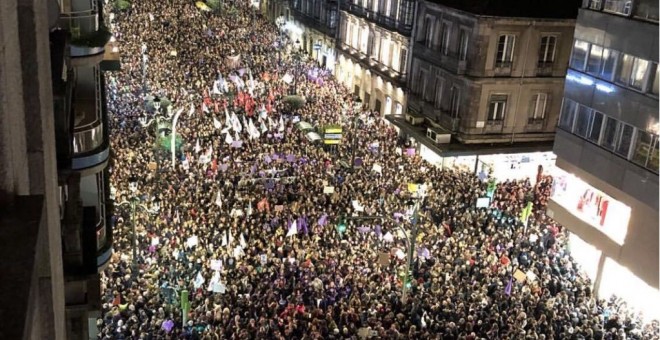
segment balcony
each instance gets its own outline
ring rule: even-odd
[[[529,117],[525,130],[528,132],[539,132],[544,130],[546,124],[546,120],[543,118],[533,118]]]
[[[460,118],[451,116],[450,112],[446,109],[434,106],[434,103],[424,100],[420,94],[409,93],[408,98],[408,106],[411,111],[415,111],[424,116],[431,125],[441,127],[452,132],[457,132],[459,128]]]
[[[304,26],[315,29],[326,35],[330,37],[335,38],[337,33],[337,20],[333,23],[330,18],[329,11],[327,11],[326,20],[324,21],[310,13],[306,13],[300,8],[292,7],[291,9],[294,17],[297,21],[301,22]]]
[[[402,88],[406,86],[406,74],[398,71],[388,66],[383,64],[379,61],[365,53],[344,43],[338,43],[338,45],[342,51],[355,62],[362,64],[366,68],[379,75],[394,84]]]
[[[467,60],[460,60],[458,53],[450,52],[446,55],[441,52],[439,48],[437,50],[427,46],[425,42],[416,42],[414,50],[414,57],[421,59],[427,62],[441,67],[444,69],[457,75],[464,75],[467,70]]]
[[[73,142],[73,155],[72,170],[87,174],[100,171],[107,163],[109,152],[109,141],[107,127],[107,116],[104,89],[104,78],[97,67],[79,68],[76,73],[77,77],[73,102],[73,107],[75,115],[75,122]]]
[[[60,26],[70,32],[71,37],[70,44],[70,53],[72,66],[76,67],[85,66],[92,66],[100,63],[103,59],[105,50],[105,46],[111,35],[107,29],[103,26],[101,11],[96,0],[92,0],[88,2],[75,2],[70,5],[71,11],[63,11],[60,16]]]
[[[507,77],[511,76],[512,69],[513,63],[512,61],[496,61],[494,65],[494,76],[499,77]]]
[[[537,76],[541,77],[545,77],[552,76],[553,74],[554,62],[545,62],[539,61],[537,65],[537,69],[536,70]]]
[[[341,8],[354,15],[376,24],[382,27],[399,33],[407,37],[411,37],[412,27],[412,23],[406,24],[396,19],[368,9],[356,4],[350,2],[344,1],[341,4]]]
[[[70,79],[73,79],[73,75],[66,62],[66,43],[67,33],[63,30],[55,30],[50,33],[51,75],[53,94],[53,108],[55,131],[57,157],[58,173],[62,173],[71,169],[71,160],[73,156],[73,141],[72,137],[74,128],[71,99],[73,87]]]

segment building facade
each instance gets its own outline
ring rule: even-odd
[[[647,316],[660,317],[656,304],[660,299],[658,277],[658,135],[659,131],[658,110],[658,2],[649,0],[585,0],[578,17],[560,117],[554,146],[558,168],[552,197],[547,214],[571,230],[571,242],[576,258],[594,280],[594,291],[604,298],[614,294],[625,299],[629,305],[645,312]]]
[[[284,27],[291,40],[298,43],[297,47],[318,63],[320,67],[333,71],[335,67],[336,55],[336,40],[339,24],[339,2],[336,0],[290,0],[290,15],[284,23]]]
[[[536,17],[534,12],[498,13],[488,8],[473,8],[465,4],[453,4],[449,1],[421,1],[418,10],[411,69],[409,111],[449,130],[458,142],[466,144],[550,141],[554,138],[554,132],[561,105],[564,79],[570,55],[577,5],[573,11],[542,13]]]
[[[410,38],[413,30],[416,0],[343,0],[341,4],[339,37],[337,43],[339,55],[335,77],[361,98],[365,106],[384,115],[401,114],[405,110],[408,74],[411,52]]]
[[[2,80],[0,94],[3,98],[0,112],[3,146],[0,155],[1,165],[15,164],[9,176],[3,176],[0,206],[17,208],[11,214],[20,214],[26,207],[32,214],[21,217],[37,221],[30,236],[36,238],[33,266],[24,266],[23,271],[34,271],[26,285],[30,290],[25,301],[19,301],[21,294],[13,293],[11,304],[26,307],[11,315],[25,327],[5,332],[0,325],[0,333],[7,338],[33,338],[78,339],[95,338],[96,319],[101,316],[100,273],[109,263],[113,250],[111,212],[113,208],[109,198],[108,165],[110,154],[104,76],[105,69],[118,69],[118,50],[104,24],[103,1],[90,0],[27,2],[2,7],[3,43],[15,47],[1,59]],[[20,243],[16,246],[29,247],[31,242]],[[14,51],[21,56],[17,59],[11,58]]]

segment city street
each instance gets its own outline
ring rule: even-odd
[[[543,214],[553,184],[550,176],[491,184],[472,173],[437,169],[409,151],[385,120],[365,108],[314,61],[310,61],[286,35],[246,3],[224,2],[220,11],[205,11],[188,0],[148,1],[134,1],[129,10],[115,13],[110,27],[122,51],[122,71],[107,76],[108,110],[111,116],[111,183],[114,199],[114,256],[102,279],[103,314],[97,324],[102,339],[272,339],[445,339],[601,339],[605,330],[623,327],[627,316],[625,308],[592,298],[588,282],[566,253],[564,229]],[[627,326],[629,338],[649,338],[652,327]],[[329,126],[342,131],[340,144],[324,144],[339,134],[323,132]],[[487,208],[476,208],[477,199],[491,195]]]

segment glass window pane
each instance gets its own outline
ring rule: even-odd
[[[579,136],[586,138],[587,136],[589,124],[591,120],[591,109],[583,105],[579,105],[578,110],[574,133]]]
[[[615,145],[618,129],[618,125],[621,123],[616,120],[608,117],[606,121],[606,124],[601,143],[603,147],[610,150],[614,150],[616,143]]]
[[[631,143],[633,135],[634,128],[632,126],[625,124],[621,124],[621,131],[620,135],[618,139],[618,145],[616,151],[619,155],[627,158]]]
[[[637,89],[642,89],[645,77],[649,67],[649,61],[638,58],[636,58],[633,64],[633,68],[630,81],[631,86]]]
[[[603,54],[603,48],[597,45],[592,45],[588,60],[587,67],[586,71],[591,74],[598,75],[601,70],[601,65]]]
[[[659,65],[654,65],[656,66],[656,72],[652,75],[653,77],[651,92],[656,95],[658,95],[659,84],[660,72],[660,68],[657,67]]]
[[[575,111],[577,107],[577,103],[569,99],[565,98],[562,107],[562,111],[560,117],[559,123],[559,127],[560,127],[572,132],[573,121],[574,119]]]
[[[591,128],[587,139],[595,143],[598,143],[602,126],[604,118],[603,114],[599,112],[594,111],[592,121]]]
[[[628,85],[629,80],[632,72],[633,64],[635,58],[630,55],[624,54],[619,69],[616,80],[621,83]]]
[[[658,173],[659,157],[660,155],[658,151],[658,137],[656,134],[653,139],[653,141],[652,146],[647,165],[647,169],[648,168]]]
[[[619,55],[617,51],[607,49],[603,49],[603,68],[601,74],[602,77],[607,80],[612,80],[613,75],[616,64],[616,61]]]
[[[575,40],[573,51],[571,58],[570,66],[575,69],[580,70],[584,70],[588,51],[589,47],[589,43],[583,41]]]
[[[652,147],[653,139],[653,135],[647,132],[638,130],[638,131],[631,160],[636,163],[642,166],[646,166],[647,160]]]

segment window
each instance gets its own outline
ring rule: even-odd
[[[441,50],[444,55],[448,55],[449,51],[450,38],[451,34],[451,27],[448,23],[443,23],[442,26],[442,33]]]
[[[645,79],[649,66],[649,61],[639,58],[635,58],[633,63],[632,72],[629,85],[634,88],[641,90],[643,89]]]
[[[466,60],[467,56],[467,52],[469,40],[469,34],[467,30],[462,29],[460,30],[459,51],[459,60],[462,61]]]
[[[630,15],[632,11],[632,0],[605,0],[604,6],[603,10],[614,13],[626,15]]]
[[[508,95],[496,94],[498,95],[491,95],[489,103],[488,115],[487,120],[490,121],[500,121],[504,120],[507,101]]]
[[[593,45],[592,44],[587,63],[586,72],[595,75],[599,75],[601,71],[601,66],[603,54],[603,48],[597,45]]]
[[[619,135],[617,139],[617,144],[616,153],[626,158],[627,160],[630,149],[631,144],[633,139],[633,135],[634,129],[633,127],[627,124],[620,123]]]
[[[511,66],[513,59],[513,55],[515,47],[515,35],[500,35],[498,39],[497,51],[496,58],[496,67],[504,67]]]
[[[401,48],[400,55],[400,67],[399,69],[402,74],[405,74],[407,69],[407,49],[403,48]]]
[[[635,58],[632,55],[624,54],[621,60],[621,64],[619,67],[616,80],[624,85],[628,85],[632,71]]]
[[[425,45],[426,46],[430,48],[433,48],[434,28],[434,19],[431,17],[426,17],[425,20],[425,35],[424,39]]]
[[[590,122],[591,124],[592,115],[592,111],[589,107],[582,105],[578,105],[577,116],[576,116],[574,132],[577,135],[586,139],[587,135]]]
[[[579,40],[575,40],[572,54],[570,64],[571,67],[577,70],[583,71],[585,67],[588,52],[589,48],[589,43]]]
[[[587,137],[587,139],[597,144],[598,144],[603,124],[604,117],[602,113],[594,111],[592,115],[592,119],[589,130],[589,134]]]
[[[572,132],[573,124],[575,116],[575,112],[577,108],[578,104],[575,102],[567,98],[564,98],[558,126]]]
[[[603,67],[601,73],[600,73],[602,78],[611,81],[615,73],[615,69],[618,57],[619,57],[619,52],[608,49],[603,49],[603,63],[602,61]]]
[[[392,100],[390,96],[387,96],[386,99],[385,107],[385,111],[384,113],[385,115],[389,115],[391,114],[392,106]]]
[[[588,6],[589,9],[597,10],[601,10],[602,6],[602,0],[590,0]]]
[[[381,55],[380,62],[384,65],[389,65],[389,57],[390,45],[391,41],[387,40],[386,38],[382,38],[380,48]]]
[[[530,109],[531,114],[530,118],[536,120],[541,120],[545,118],[546,107],[547,105],[547,93],[536,93],[532,98],[531,107],[531,111]]]
[[[648,132],[638,130],[631,159],[635,163],[640,165],[646,167],[649,156],[653,151],[654,144],[657,142],[657,136],[652,134]],[[655,151],[657,152],[657,147]]]
[[[397,102],[396,101],[395,108],[395,114],[397,115],[401,115],[402,113],[402,107],[401,103]]]
[[[655,64],[656,70],[653,74],[652,77],[653,77],[651,91],[652,94],[658,95],[659,83],[660,73],[660,69],[657,64]]]
[[[460,117],[460,89],[457,87],[453,86],[451,90],[450,110],[452,118],[456,118]]]
[[[605,148],[610,150],[614,150],[616,145],[616,139],[618,135],[620,122],[613,118],[607,117],[601,141],[601,146]]]
[[[553,63],[555,58],[555,53],[557,37],[555,36],[541,36],[539,55],[539,64]]]
[[[435,108],[440,108],[442,103],[442,102],[443,80],[440,78],[436,78],[435,92],[434,105]]]

